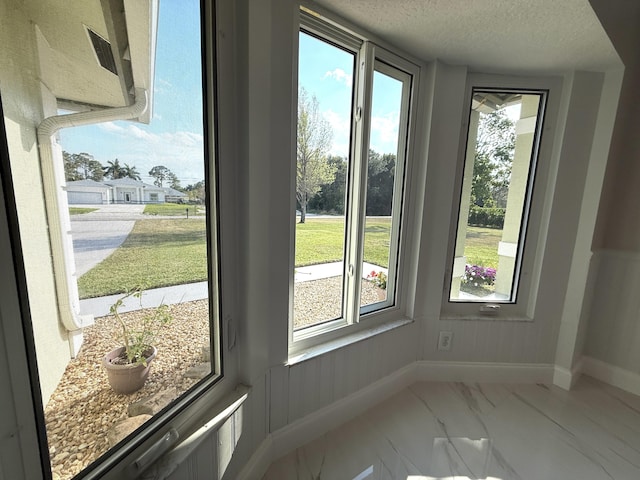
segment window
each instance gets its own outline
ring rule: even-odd
[[[522,290],[527,291],[531,280],[523,280],[522,272],[531,270],[532,255],[525,259],[525,251],[541,138],[542,125],[547,95],[547,91],[489,88],[472,88],[460,192],[460,201],[456,226],[454,247],[447,291],[448,304],[476,304],[482,314],[495,315],[503,306],[517,304]]]
[[[16,8],[7,23],[35,33],[29,56],[21,55],[25,45],[10,45],[11,66],[17,70],[2,78],[3,112],[7,121],[6,136],[13,181],[31,315],[28,329],[33,337],[32,367],[34,391],[41,393],[41,405],[43,466],[55,479],[110,477],[124,478],[111,469],[126,468],[137,476],[136,466],[121,460],[136,448],[162,437],[167,448],[190,428],[214,394],[213,385],[222,382],[219,290],[216,147],[214,109],[213,16],[210,3],[193,0],[174,2],[144,2],[125,2],[124,9],[102,7],[99,2],[80,10],[64,3],[47,2],[43,9]],[[83,25],[90,21],[102,38],[108,38],[114,54],[114,72],[97,64]],[[114,364],[117,372],[142,366],[141,383],[131,387],[109,382],[105,364]],[[165,187],[184,192],[195,204],[190,210],[163,202]],[[131,356],[114,353],[112,363],[109,351],[131,345]],[[203,41],[202,25],[207,25],[208,43]],[[140,350],[133,348],[140,337]],[[155,333],[153,341],[145,335]]]
[[[362,322],[378,313],[399,307],[398,284],[402,243],[402,218],[409,131],[409,109],[412,87],[417,70],[415,66],[371,42],[350,35],[303,12],[299,36],[296,207],[295,227],[296,233],[292,333],[292,341],[296,342]]]

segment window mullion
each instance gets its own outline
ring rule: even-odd
[[[345,309],[344,314],[348,324],[357,323],[359,318],[360,286],[362,279],[362,269],[364,229],[366,212],[366,190],[370,127],[371,121],[371,100],[373,81],[374,59],[374,45],[369,42],[365,42],[360,51],[358,57],[356,92],[356,103],[354,121],[354,141],[352,147],[353,168],[350,183],[350,202],[348,216],[348,229],[345,268]]]

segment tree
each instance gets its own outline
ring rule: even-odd
[[[347,159],[339,156],[328,156],[327,161],[331,166],[335,168],[335,176],[333,182],[322,185],[319,192],[314,196],[309,199],[308,208],[310,209],[342,215],[344,214],[345,210],[346,185],[347,173]]]
[[[96,181],[100,181],[104,178],[102,165],[91,155],[87,153],[71,154],[63,150],[63,156],[65,175],[66,181],[73,181],[89,179]]]
[[[117,158],[113,161],[107,161],[107,166],[103,167],[104,175],[111,179],[118,179],[126,177],[123,166],[120,164]]]
[[[152,168],[149,172],[150,176],[154,177],[154,185],[159,187],[163,187],[164,182],[167,181],[172,188],[180,188],[180,184],[177,176],[166,167],[162,165],[157,165]]]
[[[130,166],[126,163],[125,163],[123,168],[122,169],[124,176],[125,177],[122,178],[127,177],[131,178],[135,180],[141,180],[141,179],[140,175],[135,166]]]
[[[301,87],[298,99],[297,146],[297,161],[296,196],[300,206],[301,216],[300,223],[305,223],[308,200],[320,191],[321,186],[332,182],[335,177],[336,167],[327,161],[327,154],[331,145],[333,131],[328,121],[322,117],[319,107],[319,103],[314,94],[311,98],[305,89]]]
[[[516,136],[515,131],[515,124],[506,114],[503,110],[497,110],[492,112],[480,114],[476,146],[471,196],[472,203],[481,207],[506,207],[506,200],[511,173],[511,168],[515,147]]]
[[[201,204],[205,202],[206,197],[205,188],[205,184],[204,179],[194,184],[187,185],[184,189],[188,196],[190,202],[195,203]]]
[[[396,158],[394,154],[385,154],[381,155],[372,150],[369,150],[367,181],[366,215],[379,216],[390,216],[392,208]]]
[[[172,172],[170,172],[167,178],[170,187],[177,190],[182,190],[181,186],[180,181],[176,175]]]

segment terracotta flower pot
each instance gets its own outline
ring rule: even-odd
[[[124,351],[125,347],[120,347],[113,350],[106,355],[103,360],[103,364],[106,369],[109,383],[114,392],[122,394],[130,394],[142,388],[148,377],[152,361],[156,357],[157,349],[152,346],[152,352],[146,359],[146,367],[142,364],[122,364],[113,363],[113,360],[119,357]]]

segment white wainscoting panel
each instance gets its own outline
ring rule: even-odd
[[[640,374],[640,254],[633,252],[609,251],[598,251],[593,256],[598,259],[594,292],[585,344],[584,355],[591,358],[636,374]]]
[[[271,384],[271,432],[282,427],[284,418],[281,409],[287,409],[286,425],[366,387],[409,364],[417,361],[418,343],[417,324],[411,323],[394,329],[296,364],[288,367],[288,379],[284,381],[280,368],[272,369]],[[287,388],[287,396],[284,400],[282,388]]]

